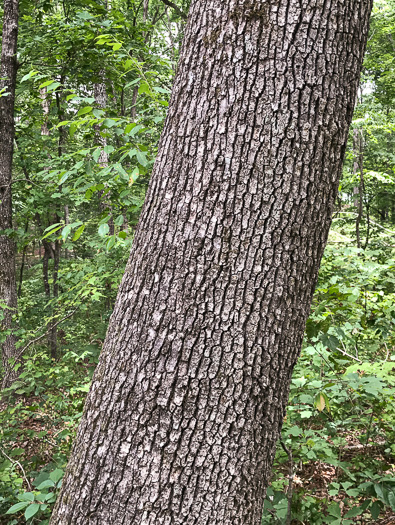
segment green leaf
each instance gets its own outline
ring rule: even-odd
[[[77,12],[76,16],[81,19],[84,20],[90,20],[94,19],[94,15],[93,17],[89,12],[85,11],[79,11],[81,12]]]
[[[98,234],[102,237],[106,236],[108,234],[109,230],[109,225],[107,224],[103,224],[99,227],[98,232]]]
[[[55,233],[62,228],[63,228],[63,224],[59,226],[58,226],[50,231],[44,236],[43,235],[42,240],[46,238],[52,234]]]
[[[50,473],[50,479],[56,483],[63,477],[64,473],[65,472],[61,469],[55,469],[54,471]]]
[[[51,80],[47,80],[49,81],[46,81],[39,86],[39,89],[43,89],[43,88],[48,86],[52,84],[55,81]]]
[[[86,115],[84,114],[90,113],[93,109],[93,107],[89,106],[85,106],[87,107],[82,108],[78,111],[77,116]]]
[[[108,154],[112,153],[115,149],[112,145],[108,145],[104,147],[104,152]]]
[[[321,338],[322,344],[332,350],[334,350],[338,347],[339,343],[339,341],[335,336],[325,333]]]
[[[37,487],[37,490],[41,490],[40,491],[47,488],[51,488],[55,486],[55,482],[50,479],[48,479],[44,481]]]
[[[61,235],[63,239],[63,241],[66,241],[71,231],[71,225],[66,225],[63,229],[61,233]]]
[[[136,155],[139,163],[140,164],[144,167],[148,164],[147,157],[146,159],[145,153],[141,152],[142,151],[137,151]]]
[[[61,87],[61,83],[59,82],[52,82],[47,88],[47,92],[50,92],[56,90],[60,85]]]
[[[113,51],[117,51],[118,50],[122,47],[122,43],[115,43],[117,44],[113,44]]]
[[[300,436],[302,433],[302,429],[299,427],[295,425],[296,426],[291,427],[287,432],[288,435],[291,435],[295,437]]]
[[[25,515],[25,519],[27,520],[31,518],[40,511],[40,504],[35,503],[30,505],[26,508]]]
[[[370,508],[371,515],[374,520],[375,520],[379,517],[381,509],[379,502],[375,501]]]
[[[19,495],[18,498],[21,501],[28,502],[32,502],[34,501],[34,497],[33,493],[29,492],[26,492]]]
[[[38,74],[38,71],[32,70],[27,74],[23,76],[20,82],[24,82],[29,79]]]
[[[346,518],[350,518],[355,517],[359,515],[363,512],[363,508],[361,507],[353,507],[346,513],[344,517]]]
[[[98,163],[98,160],[101,154],[102,150],[99,148],[98,148],[93,152],[92,156],[96,163],[97,161]]]
[[[24,509],[29,505],[29,502],[21,502],[12,506],[6,513],[7,514],[13,514],[19,512]]]
[[[78,240],[81,236],[85,228],[85,226],[84,224],[80,226],[75,233],[72,239],[73,242]]]
[[[116,240],[116,236],[114,235],[113,235],[108,239],[106,247],[107,251],[111,250],[111,249],[115,244]]]
[[[339,504],[335,502],[333,502],[329,505],[328,510],[329,514],[337,518],[341,518],[341,510]]]
[[[74,122],[74,123],[71,124],[69,129],[69,133],[71,137],[73,137],[78,127],[78,124]]]
[[[143,127],[142,125],[138,125],[134,127],[132,127],[134,128],[130,131],[129,136],[133,136],[139,132]]]
[[[103,126],[109,128],[110,128],[116,125],[117,123],[116,121],[112,119],[106,118],[103,122]]]
[[[134,127],[136,127],[136,124],[134,123],[130,123],[132,124],[128,124],[125,128],[124,132],[125,134],[129,134]]]
[[[153,90],[159,93],[170,94],[171,92],[171,90],[164,88],[158,87],[154,87]]]
[[[150,93],[150,89],[148,83],[144,81],[142,81],[138,91],[138,94],[148,93],[148,94]]]
[[[123,215],[119,215],[114,222],[114,224],[118,226],[122,226],[124,222],[124,217]]]

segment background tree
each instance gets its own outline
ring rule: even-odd
[[[12,166],[15,133],[14,118],[15,90],[17,66],[18,13],[19,7],[18,0],[4,0],[0,77],[0,329],[2,333],[0,339],[4,372],[3,387],[9,387],[17,376],[16,363],[14,362],[18,353],[15,347],[15,337],[11,329],[12,325],[12,317],[16,313],[17,299],[15,256],[15,242],[12,236]]]
[[[293,368],[299,353],[320,262],[329,230],[364,53],[371,5],[360,1],[338,2],[309,9],[307,5],[254,3],[220,3],[210,0],[192,3],[172,99],[144,209],[84,413],[52,523],[62,524],[89,521],[112,523],[260,523],[276,443],[282,424]]]

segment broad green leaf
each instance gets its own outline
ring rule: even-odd
[[[39,86],[39,89],[42,89],[50,85],[55,82],[53,80],[50,80],[46,81]]]
[[[87,107],[82,108],[78,111],[77,116],[85,115],[86,114],[90,113],[93,109],[93,107],[89,106],[85,106]]]
[[[66,241],[71,231],[71,225],[66,225],[63,229],[61,233],[61,235],[63,239],[63,241]]]
[[[44,481],[37,487],[37,490],[42,490],[46,488],[51,488],[55,486],[55,482],[50,479],[48,479]]]
[[[108,154],[112,153],[115,149],[112,145],[108,145],[104,147],[104,152]]]
[[[377,519],[379,516],[381,511],[381,507],[379,503],[380,502],[375,501],[370,508],[371,515],[374,520],[378,520]]]
[[[47,92],[50,92],[56,90],[60,85],[61,87],[61,83],[59,82],[52,82],[52,83],[48,85],[47,90]]]
[[[137,158],[137,159],[139,163],[140,164],[145,167],[148,163],[147,159],[144,153],[138,150],[136,154]]]
[[[301,435],[302,434],[302,430],[301,428],[297,426],[294,426],[287,430],[287,434],[296,437]]]
[[[54,471],[50,473],[50,479],[56,483],[63,477],[64,473],[65,472],[61,469],[55,469]]]
[[[344,517],[347,518],[351,518],[355,517],[359,515],[363,512],[363,508],[361,507],[353,507],[346,513]]]
[[[6,513],[7,514],[13,514],[19,512],[27,507],[30,503],[28,502],[21,502],[12,506]]]
[[[109,225],[107,224],[101,224],[98,230],[99,235],[102,237],[106,236],[108,234],[109,230]]]
[[[109,128],[110,128],[116,125],[117,123],[116,121],[112,119],[106,118],[103,122],[103,126]]]
[[[147,93],[149,94],[151,92],[149,86],[146,81],[142,81],[139,88],[138,93],[140,94]]]
[[[18,498],[21,501],[28,502],[32,502],[34,501],[34,497],[33,493],[29,492],[26,492],[19,495]]]
[[[97,161],[98,163],[98,160],[101,154],[102,150],[99,148],[98,148],[93,152],[92,156],[96,163]]]
[[[27,520],[33,517],[40,509],[40,504],[34,503],[33,503],[26,508],[25,513],[25,519]]]
[[[341,510],[339,504],[335,502],[333,502],[329,505],[328,510],[329,514],[337,518],[341,518]]]
[[[90,20],[94,19],[94,15],[93,17],[88,11],[79,11],[81,12],[77,12],[76,15],[77,17],[83,20]]]

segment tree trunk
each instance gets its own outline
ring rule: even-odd
[[[292,371],[299,354],[322,254],[328,235],[367,36],[371,0],[293,1],[193,0],[190,12],[172,97],[148,193],[99,364],[95,374],[58,502],[51,524],[214,525],[259,525],[275,447],[282,424]]]
[[[357,247],[361,249],[361,242],[360,227],[363,216],[363,206],[364,188],[363,165],[363,131],[355,127],[353,135],[353,142],[354,164],[354,177],[359,170],[360,178],[359,185],[356,189],[355,194],[358,194],[358,199],[356,199],[357,210],[356,227],[356,231]]]
[[[24,272],[25,263],[27,256],[29,243],[28,243],[23,247],[22,256],[20,269],[19,278],[19,284],[17,294],[18,299],[21,297],[22,293],[23,276]],[[29,226],[29,221],[27,221],[25,227],[25,235],[27,234]]]
[[[100,74],[104,82],[95,84],[94,91],[95,100],[98,106],[102,109],[106,109],[107,105],[107,96],[105,80],[105,72],[101,70]],[[110,194],[104,190],[99,193],[101,198],[100,205],[100,212],[105,212],[107,211],[110,216],[109,225],[111,235],[114,235],[115,229],[112,214],[112,208],[110,198]],[[104,168],[108,166],[108,155],[104,149],[107,145],[107,139],[100,134],[100,126],[96,125],[95,128],[95,137],[96,143],[102,147],[98,162],[101,168]]]
[[[0,332],[9,332],[12,327],[12,316],[15,312],[17,307],[17,295],[15,255],[16,249],[14,241],[8,233],[4,234],[3,230],[12,230],[12,167],[15,130],[14,119],[15,90],[17,67],[17,60],[16,56],[18,31],[18,0],[4,0],[3,24],[0,73]],[[15,347],[15,337],[12,333],[8,333],[1,345],[4,374],[2,384],[3,388],[9,387],[17,377],[18,373],[9,361],[16,358],[18,353]]]

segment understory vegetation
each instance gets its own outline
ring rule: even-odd
[[[0,524],[48,524],[104,338],[143,204],[165,116],[180,47],[187,2],[175,1],[176,9],[159,0],[147,2],[117,0],[110,5],[88,0],[26,2],[22,2],[19,43],[13,192],[14,228],[6,233],[17,242],[18,308],[14,316],[17,345],[23,360],[18,380],[0,397]],[[262,524],[395,524],[395,1],[377,0],[373,11],[368,49],[331,231],[322,264],[300,358],[294,370],[289,401],[264,511]],[[0,343],[9,335],[1,332]]]

